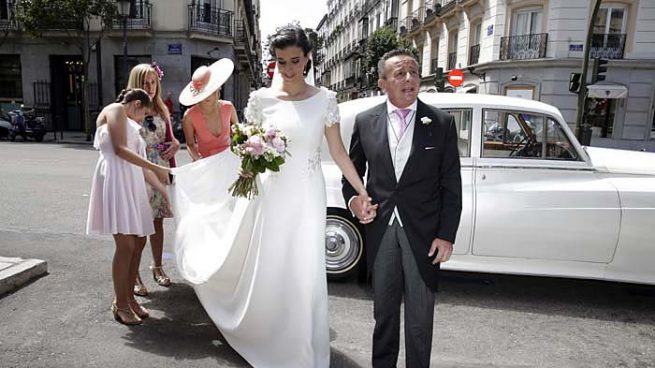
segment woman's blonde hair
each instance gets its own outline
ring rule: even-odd
[[[155,95],[152,99],[154,109],[161,118],[167,120],[170,113],[168,110],[161,97],[161,85],[156,70],[149,64],[142,63],[135,66],[131,69],[128,80],[127,89],[133,89],[137,88],[144,89],[146,78],[150,72],[155,76],[156,84],[156,90]]]

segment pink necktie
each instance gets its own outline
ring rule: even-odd
[[[396,109],[394,112],[397,114],[400,119],[400,122],[398,132],[398,139],[400,140],[405,132],[408,125],[406,118],[411,111],[410,109]]]

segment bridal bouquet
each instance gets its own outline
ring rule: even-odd
[[[232,132],[231,151],[241,158],[241,170],[242,174],[228,189],[233,197],[242,197],[250,199],[259,194],[255,181],[257,173],[264,173],[267,169],[275,172],[279,171],[280,167],[285,161],[285,157],[290,154],[287,151],[287,137],[279,130],[275,128],[270,128],[266,129],[260,126],[253,125],[235,124],[232,128]]]

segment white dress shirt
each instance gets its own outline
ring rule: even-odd
[[[387,123],[388,143],[397,182],[399,181],[411,152],[414,132],[414,126],[416,118],[417,101],[407,107],[410,111],[406,118],[407,126],[403,135],[398,139],[398,127],[401,123],[401,119],[395,111],[399,109],[387,99]],[[397,207],[394,207],[394,211],[389,221],[389,225],[393,224],[393,221],[397,218],[401,228],[403,225]]]

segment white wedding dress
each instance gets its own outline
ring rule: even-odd
[[[260,195],[251,201],[231,198],[227,189],[237,177],[239,161],[229,150],[176,169],[176,183],[171,190],[177,228],[176,239],[176,259],[181,274],[192,283],[203,306],[230,345],[254,367],[329,367],[330,350],[324,248],[326,205],[324,181],[320,165],[320,147],[326,126],[339,121],[336,95],[322,87],[318,93],[307,99],[299,101],[286,101],[275,98],[267,88],[251,93],[245,117],[251,123],[277,127],[289,138],[288,149],[291,155],[278,173],[266,173],[259,176]]]

